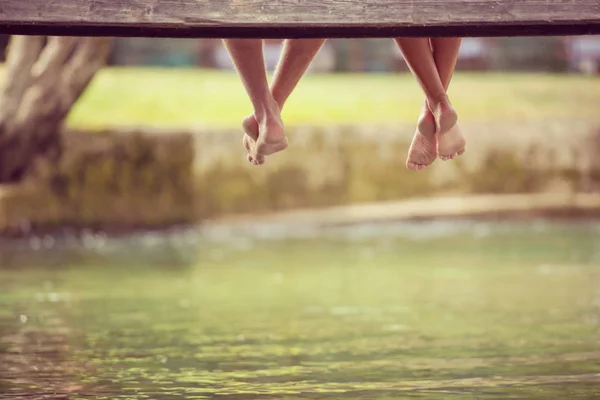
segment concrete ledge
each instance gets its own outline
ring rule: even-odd
[[[204,129],[182,132],[166,129],[142,128],[109,132],[71,132],[64,135],[63,155],[59,162],[40,161],[31,176],[17,186],[0,187],[0,234],[70,227],[96,229],[117,232],[139,229],[156,229],[234,215],[252,219],[246,215],[284,215],[286,220],[295,214],[299,220],[317,215],[327,224],[391,218],[424,218],[481,214],[561,212],[585,208],[585,213],[596,212],[578,202],[582,193],[600,193],[600,163],[596,155],[600,139],[599,119],[533,121],[509,124],[495,123],[462,124],[469,141],[469,149],[466,155],[450,163],[440,161],[418,173],[406,170],[404,160],[415,126],[369,126],[291,127],[289,131],[291,146],[287,152],[271,156],[265,166],[258,168],[247,163],[240,142],[241,131]],[[487,197],[490,193],[509,197]]]
[[[240,227],[261,224],[309,224],[316,227],[322,227],[390,221],[449,218],[463,218],[524,215],[532,216],[539,215],[589,215],[600,216],[600,194],[578,193],[574,194],[556,193],[541,193],[537,194],[474,195],[428,198],[422,198],[400,201],[344,206],[313,210],[299,210],[259,215],[225,217],[211,221],[208,225],[221,225],[233,227]]]
[[[31,175],[17,185],[0,187],[0,233],[7,234],[26,233],[31,230],[58,227],[80,227],[104,229],[125,229],[164,226],[195,221],[193,171],[194,153],[193,136],[185,133],[172,133],[166,135],[132,132],[69,132],[64,135],[63,153],[59,161],[40,160]]]

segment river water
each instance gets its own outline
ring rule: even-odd
[[[90,233],[81,237],[46,237],[0,243],[0,398],[52,399],[56,398],[131,399],[323,399],[462,398],[509,399],[600,398],[600,222],[538,221],[520,222],[455,221],[375,224],[317,230],[307,226],[256,226],[244,228],[211,227],[158,234],[149,233],[117,238]]]

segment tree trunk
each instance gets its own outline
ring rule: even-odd
[[[60,154],[60,133],[65,119],[69,111],[88,85],[95,74],[107,61],[113,42],[112,38],[44,37],[38,36],[11,36],[4,73],[4,82],[0,89],[0,183],[20,181],[39,157],[59,158]]]

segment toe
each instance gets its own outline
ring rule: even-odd
[[[423,164],[415,162],[409,161],[407,161],[406,166],[407,169],[416,171],[420,171],[426,168],[430,164]]]
[[[243,139],[243,145],[246,151],[246,152],[250,153],[251,151],[253,139],[247,134],[244,134]]]
[[[464,153],[464,150],[457,153],[455,153],[448,155],[439,154],[440,159],[445,160],[443,161],[453,160]]]

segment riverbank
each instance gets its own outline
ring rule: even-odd
[[[377,126],[295,127],[290,129],[290,148],[284,152],[268,158],[266,164],[260,168],[249,166],[239,149],[239,132],[234,130],[224,131],[204,131],[197,136],[196,178],[197,186],[197,214],[202,220],[237,214],[260,214],[298,209],[308,209],[403,200],[426,197],[473,195],[477,194],[594,193],[600,191],[600,163],[596,156],[600,143],[600,120],[547,119],[514,123],[460,123],[469,144],[465,155],[452,162],[436,161],[431,167],[419,172],[409,171],[404,166],[406,154],[415,128],[411,125]]]
[[[332,207],[323,209],[310,209],[271,213],[260,215],[230,216],[206,222],[205,226],[219,226],[231,228],[240,228],[258,225],[266,226],[273,225],[289,226],[302,225],[309,225],[315,228],[325,228],[333,226],[383,222],[443,219],[472,219],[476,218],[489,219],[523,219],[541,217],[555,217],[568,218],[581,217],[600,218],[600,194],[580,193],[567,194],[563,193],[542,193],[536,194],[473,195],[457,196],[444,196],[432,198],[420,198],[400,201]]]
[[[0,231],[3,235],[18,236],[63,229],[123,232],[188,225],[235,216],[242,218],[299,210],[342,210],[335,207],[357,207],[361,204],[385,205],[400,201],[415,201],[420,204],[423,198],[461,199],[476,195],[529,195],[570,197],[600,191],[600,162],[596,156],[600,143],[600,120],[549,119],[516,123],[462,123],[462,128],[469,141],[468,152],[453,162],[438,161],[424,171],[408,171],[403,165],[414,127],[411,125],[385,126],[289,127],[290,149],[270,157],[263,167],[252,166],[245,160],[238,130],[217,130],[181,131],[148,129],[66,132],[64,142],[63,155],[57,164],[43,163],[21,184],[0,187]],[[567,213],[578,205],[563,203],[551,206],[553,210],[565,208]],[[501,213],[504,205],[492,202]],[[428,217],[423,209],[418,216]]]
[[[418,173],[405,169],[405,156],[415,129],[414,123],[422,95],[411,74],[308,74],[296,90],[283,114],[291,146],[285,152],[268,157],[267,164],[259,168],[248,164],[241,146],[240,120],[250,108],[239,79],[234,72],[145,68],[105,68],[98,75],[70,114],[59,157],[38,162],[23,182],[0,186],[0,235],[51,231],[62,228],[119,232],[195,224],[221,218],[350,206],[449,196],[552,193],[567,194],[600,192],[600,162],[596,156],[600,145],[600,122],[595,105],[600,101],[597,79],[573,75],[488,73],[484,74],[456,73],[450,95],[460,115],[460,125],[468,141],[468,153],[453,162],[438,162]]]
[[[49,243],[53,246],[55,242],[52,238],[64,237],[94,242],[109,237],[115,238],[136,236],[138,234],[171,234],[179,232],[210,231],[216,230],[237,231],[283,230],[290,231],[305,227],[316,230],[334,227],[378,223],[442,220],[480,220],[525,221],[543,218],[548,219],[572,220],[582,218],[600,220],[600,193],[540,193],[536,194],[496,194],[428,197],[386,202],[370,203],[312,209],[304,209],[256,214],[246,214],[230,215],[206,220],[193,224],[175,224],[162,228],[140,226],[127,228],[109,227],[104,229],[84,228],[66,225],[45,227],[4,235],[4,239],[30,237],[35,239],[31,244],[37,249],[44,248]]]
[[[137,130],[109,130],[97,132],[64,132],[62,139],[62,153],[58,160],[39,159],[21,182],[0,186],[0,235],[13,236],[29,235],[33,233],[59,230],[65,228],[104,230],[132,230],[163,227],[196,221],[194,210],[194,173],[193,169],[194,151],[193,137],[186,133],[170,131],[168,137],[154,132]]]

